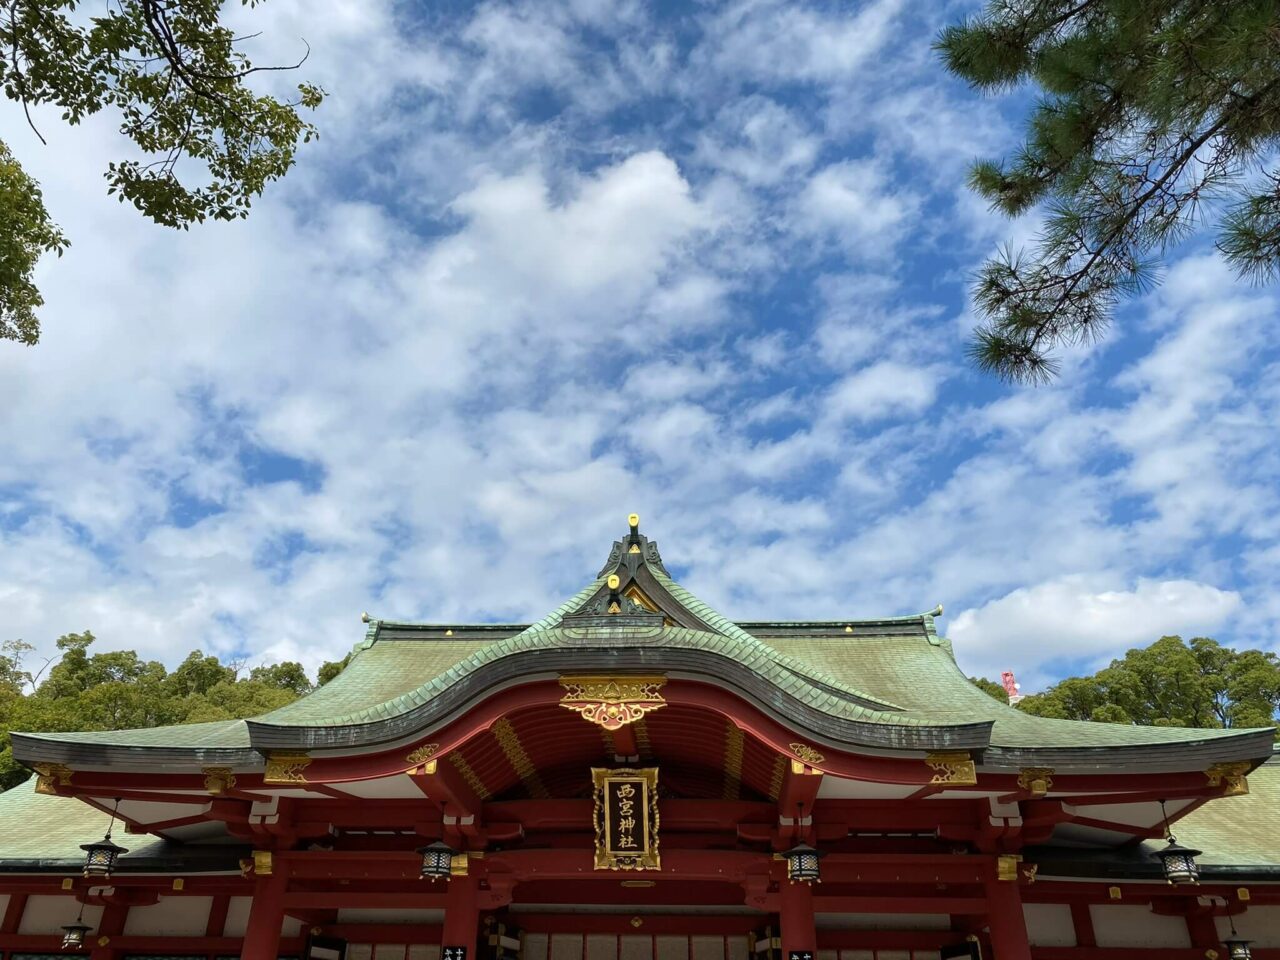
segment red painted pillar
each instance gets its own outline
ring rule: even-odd
[[[479,920],[477,877],[463,875],[450,878],[446,895],[442,939],[442,950],[451,947],[465,947],[465,960],[477,960],[476,948]]]
[[[98,928],[88,936],[89,942],[92,946],[89,960],[117,960],[122,955],[121,951],[113,947],[112,943],[123,933],[127,919],[129,907],[125,905],[110,903],[105,906]],[[99,944],[100,939],[107,939],[107,944]]]
[[[992,951],[995,960],[1032,960],[1018,881],[1003,881],[990,877],[986,883],[986,891],[989,909],[988,919]]]
[[[277,960],[284,916],[283,902],[287,884],[287,876],[284,864],[277,861],[271,874],[258,876],[255,881],[254,892],[240,960]]]
[[[810,883],[794,882],[784,879],[780,884],[780,933],[784,958],[788,958],[795,952],[810,955],[809,960],[816,956],[816,929],[813,902],[813,891]]]

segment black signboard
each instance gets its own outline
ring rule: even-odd
[[[971,941],[959,945],[943,946],[940,953],[942,960],[978,960],[982,960],[980,945],[976,942]]]
[[[657,769],[612,769],[592,768],[595,789],[596,869],[633,870],[660,869],[658,846]]]

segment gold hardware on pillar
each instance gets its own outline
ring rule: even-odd
[[[204,783],[206,791],[213,795],[220,795],[234,788],[236,784],[236,779],[230,767],[208,767],[201,770],[204,775]]]
[[[61,883],[61,889],[66,891],[72,890],[74,886],[74,882],[72,878],[64,878]]]
[[[252,860],[253,872],[259,876],[268,876],[272,875],[273,869],[273,859],[271,851],[261,850],[254,850],[252,856]]]
[[[184,890],[185,884],[185,878],[175,878],[172,882],[172,889],[175,891],[180,891]]]
[[[1122,891],[1120,887],[1116,886],[1112,886],[1108,888],[1108,897],[1113,900],[1118,900],[1122,899]]]
[[[1022,768],[1018,780],[1018,785],[1032,796],[1037,798],[1046,796],[1053,784],[1052,776],[1055,772],[1054,768],[1041,767],[1041,768]]]
[[[1251,898],[1250,889],[1243,887],[1236,889],[1236,897],[1239,902],[1248,902]]]
[[[1019,865],[1022,860],[1021,855],[1000,855],[997,859],[997,879],[1001,881],[1016,881],[1018,878],[1018,873]]]

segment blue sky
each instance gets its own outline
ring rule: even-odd
[[[971,673],[1015,669],[1029,690],[1172,631],[1273,648],[1280,615],[1280,472],[1275,290],[1238,284],[1202,236],[1173,251],[1162,285],[1123,310],[1104,345],[1068,352],[1060,381],[1044,389],[1005,388],[968,368],[966,279],[998,244],[1027,242],[1036,224],[993,216],[963,185],[968,163],[1014,149],[1026,94],[984,99],[945,76],[928,45],[972,4],[743,2],[686,4],[592,1],[423,5],[351,0],[316,22],[300,0],[275,0],[243,16],[261,60],[290,61],[304,35],[313,51],[304,73],[331,94],[317,119],[323,136],[243,222],[168,233],[106,198],[100,172],[123,148],[106,116],[72,131],[47,117],[42,148],[13,109],[0,115],[0,134],[44,186],[48,205],[74,242],[66,257],[42,264],[45,336],[35,349],[0,343],[0,624],[43,649],[72,629],[173,662],[195,647],[257,660],[338,658],[362,635],[361,611],[389,619],[502,620],[538,617],[593,574],[634,510],[686,585],[731,617],[837,619],[915,613],[945,602],[944,627]]]

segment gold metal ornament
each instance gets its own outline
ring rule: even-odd
[[[73,772],[71,768],[64,764],[58,763],[35,764],[33,768],[37,774],[36,793],[47,795],[58,795],[57,786],[70,786]]]
[[[955,752],[931,752],[926,754],[925,763],[935,772],[929,783],[935,785],[977,785],[976,765],[967,752],[957,751]]]
[[[559,703],[564,707],[577,712],[587,720],[609,730],[615,730],[640,719],[646,714],[665,706],[666,702],[660,691],[667,679],[661,676],[616,677],[606,676],[561,676],[558,681],[566,691]]]
[[[272,874],[273,870],[273,859],[271,851],[261,850],[256,850],[252,852],[253,872],[259,876],[268,876]]]
[[[1000,855],[997,859],[997,879],[1001,881],[1016,881],[1018,878],[1018,873],[1019,865],[1022,860],[1022,855]]]
[[[306,768],[311,762],[311,758],[305,753],[273,753],[268,757],[264,774],[264,783],[273,783],[282,784],[307,782],[304,772]]]
[[[1227,797],[1247,795],[1249,791],[1247,775],[1251,765],[1247,762],[1231,762],[1215,764],[1205,771],[1209,786],[1216,787],[1226,784],[1222,796]]]
[[[807,744],[800,742],[793,742],[789,746],[793,754],[802,761],[808,764],[822,764],[826,757]]]
[[[206,791],[213,795],[220,795],[234,788],[236,784],[236,778],[231,768],[227,767],[207,767],[202,769],[204,776],[204,783]]]
[[[1055,772],[1055,768],[1024,768],[1020,770],[1020,774],[1017,782],[1019,786],[1033,797],[1044,797],[1052,787],[1053,783],[1052,777]]]

